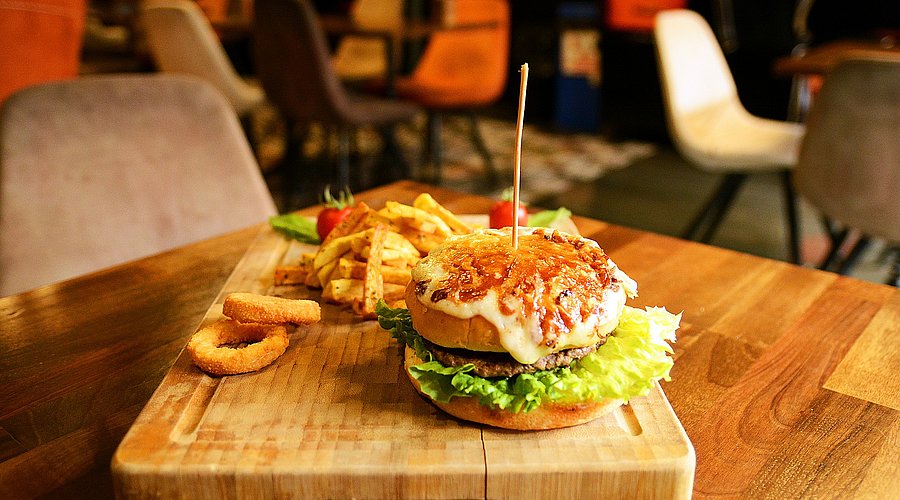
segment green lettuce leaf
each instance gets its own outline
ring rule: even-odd
[[[320,240],[316,228],[316,223],[311,219],[295,213],[288,213],[280,215],[269,217],[269,223],[272,228],[290,238],[298,240],[305,243],[315,244],[319,244]]]
[[[455,397],[475,397],[483,405],[494,408],[507,409],[516,413],[532,411],[545,402],[571,403],[606,398],[628,400],[634,397],[646,395],[657,379],[668,380],[673,361],[669,355],[673,352],[669,342],[675,342],[675,332],[679,326],[681,314],[675,315],[662,308],[650,307],[643,310],[626,306],[618,327],[602,347],[568,367],[505,378],[483,378],[472,373],[474,366],[470,364],[458,367],[447,367],[433,359],[422,339],[412,326],[411,319],[406,309],[392,309],[381,301],[376,309],[381,327],[392,332],[394,338],[413,348],[425,363],[410,368],[410,373],[420,384],[424,392],[436,401],[446,402]]]
[[[553,227],[557,222],[566,218],[571,217],[572,212],[563,206],[555,210],[545,210],[529,215],[528,220],[528,225],[534,227]]]

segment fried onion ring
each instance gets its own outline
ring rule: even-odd
[[[318,302],[312,300],[294,299],[241,292],[228,294],[223,303],[223,314],[242,323],[280,324],[289,323],[306,325],[317,322],[321,319],[321,310]]]
[[[222,319],[199,330],[190,339],[187,349],[194,363],[205,372],[215,375],[231,375],[256,371],[270,364],[285,352],[288,345],[287,328],[282,325],[246,324],[234,320]],[[244,343],[249,344],[242,347],[230,347]]]

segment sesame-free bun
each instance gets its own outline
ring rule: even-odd
[[[416,296],[414,282],[410,282],[406,290],[405,300],[413,322],[418,333],[430,341],[441,346],[451,348],[462,348],[476,351],[503,352],[507,351],[501,345],[498,331],[494,325],[481,316],[475,316],[471,318],[459,318],[425,306]]]
[[[464,420],[512,430],[545,430],[580,425],[596,419],[614,410],[623,404],[622,400],[606,399],[569,404],[544,403],[532,411],[515,413],[507,410],[494,409],[481,405],[475,397],[454,397],[447,403],[435,401],[422,392],[420,384],[410,373],[410,367],[424,363],[408,345],[405,349],[405,370],[415,389],[424,397],[444,412]]]

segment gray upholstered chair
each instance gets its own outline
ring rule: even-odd
[[[846,60],[827,75],[809,114],[806,135],[802,143],[798,163],[794,171],[794,181],[798,194],[829,220],[831,226],[832,250],[820,267],[827,268],[835,267],[840,272],[847,272],[870,238],[878,238],[895,245],[900,242],[900,59],[888,60]],[[847,237],[861,235],[855,248],[842,258],[838,252]]]
[[[277,210],[231,106],[211,85],[194,77],[174,75],[95,76],[32,87],[11,95],[0,111],[0,296],[20,292],[265,221]]]
[[[420,111],[419,106],[398,100],[377,98],[348,92],[339,79],[333,66],[326,37],[312,2],[308,0],[254,0],[254,59],[258,76],[269,99],[285,117],[289,133],[286,155],[297,155],[305,135],[300,131],[311,122],[320,123],[336,131],[338,148],[335,182],[339,186],[365,187],[351,184],[350,161],[350,131],[362,127],[373,127],[381,130],[385,151],[391,151],[396,158],[393,167],[400,163],[400,177],[408,177],[405,161],[394,139],[393,126],[398,123],[411,121]],[[353,181],[363,176],[355,175]]]

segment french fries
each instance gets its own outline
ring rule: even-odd
[[[354,298],[353,309],[359,316],[369,319],[375,317],[375,304],[384,297],[384,283],[382,271],[382,253],[388,233],[388,227],[384,225],[378,225],[372,232],[369,242],[369,253],[365,267],[362,298]]]
[[[277,267],[275,271],[275,285],[302,285],[311,288],[321,288],[323,301],[351,306],[355,313],[364,318],[374,318],[375,305],[381,298],[394,305],[402,301],[412,268],[421,258],[451,235],[472,232],[470,227],[425,192],[416,198],[412,206],[393,201],[386,202],[384,208],[376,210],[360,202],[349,215],[331,231],[315,253],[303,254],[297,265]]]

